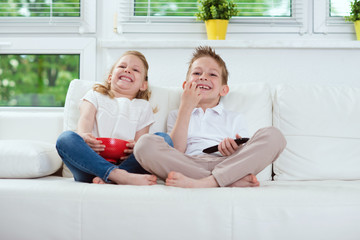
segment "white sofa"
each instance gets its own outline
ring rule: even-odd
[[[360,89],[345,86],[295,85],[280,85],[271,87],[265,84],[257,83],[230,86],[230,94],[223,99],[227,108],[243,112],[247,119],[251,133],[262,127],[273,125],[279,128],[285,135],[288,145],[278,160],[258,175],[261,185],[257,188],[233,188],[187,189],[168,187],[160,184],[153,186],[135,186],[99,185],[75,182],[65,170],[64,177],[58,176],[61,162],[54,149],[54,143],[19,139],[15,141],[6,130],[0,141],[0,239],[76,239],[108,239],[212,239],[216,240],[237,239],[297,240],[312,239],[336,240],[341,239],[360,239]],[[152,86],[153,97],[150,102],[159,109],[151,131],[165,131],[167,112],[178,107],[181,88],[165,88]],[[69,88],[64,113],[64,129],[75,129],[78,116],[77,106],[80,98],[94,83],[75,79]],[[6,113],[0,112],[0,126],[6,122]]]

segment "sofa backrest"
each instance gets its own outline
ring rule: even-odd
[[[347,180],[360,179],[360,94],[360,88],[355,88],[346,86],[300,85],[299,84],[293,85],[278,85],[274,99],[274,126],[280,129],[287,139],[287,146],[285,150],[274,164],[275,180],[321,180],[338,179]]]
[[[265,84],[258,83],[254,84],[247,84],[230,86],[230,92],[223,100],[225,108],[235,111],[241,112],[247,119],[249,130],[251,135],[260,128],[272,125],[272,104],[270,88]],[[155,121],[150,130],[151,133],[159,131],[166,132],[166,124],[168,113],[172,110],[176,109],[179,107],[182,90],[180,87],[169,87],[149,86],[152,93],[150,100],[150,105],[158,110],[155,114]],[[71,82],[68,91],[66,98],[64,114],[64,130],[76,130],[78,118],[79,118],[79,109],[80,99],[84,96],[86,92],[90,90],[95,83],[90,81],[76,79]]]
[[[22,108],[20,111],[18,108],[8,109],[4,108],[0,110],[0,140],[31,140],[40,141],[48,143],[55,144],[57,138],[63,130],[63,109],[53,109],[47,108],[45,111],[44,108]]]
[[[241,112],[246,118],[248,123],[249,131],[251,135],[257,131],[260,128],[272,125],[272,102],[270,89],[266,84],[260,83],[248,84],[230,86],[230,92],[223,100],[225,108],[235,111]],[[179,108],[180,100],[182,91],[181,87],[166,88],[157,86],[149,86],[152,93],[150,100],[152,107],[158,110],[155,114],[155,122],[151,127],[149,132],[167,132],[166,126],[167,118],[169,111]],[[83,80],[73,80],[70,84],[66,99],[64,113],[64,130],[76,130],[78,118],[79,118],[79,106],[80,100],[85,94],[94,84],[94,82]],[[258,177],[261,180],[267,180],[271,179],[271,166],[259,174]]]
[[[265,84],[246,84],[242,85],[238,85],[230,86],[230,93],[222,99],[225,108],[234,111],[241,112],[246,117],[248,124],[250,135],[254,134],[258,129],[264,127],[272,125],[272,104],[270,88]],[[150,130],[152,132],[160,131],[167,132],[166,125],[168,113],[172,110],[178,109],[182,92],[182,88],[179,87],[167,88],[155,86],[151,86],[152,95],[150,102],[153,107],[157,107],[159,111],[155,115],[155,123]]]

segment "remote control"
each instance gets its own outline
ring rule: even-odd
[[[203,150],[204,153],[209,153],[207,154],[213,153],[218,151],[218,145],[213,145],[215,146],[212,146]],[[246,143],[249,139],[250,138],[238,138],[236,139],[235,140],[235,141],[238,145]]]

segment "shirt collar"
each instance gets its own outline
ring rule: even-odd
[[[210,110],[220,115],[222,114],[224,107],[222,101],[220,100],[219,104],[212,108],[210,108]],[[202,113],[202,108],[195,108],[192,113],[199,113],[201,111]]]

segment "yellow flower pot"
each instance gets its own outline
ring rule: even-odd
[[[358,20],[354,22],[355,29],[356,33],[357,39],[358,40],[360,41],[360,20]]]
[[[208,40],[225,40],[227,29],[228,24],[229,20],[217,19],[212,19],[205,21],[205,23],[207,32]]]

